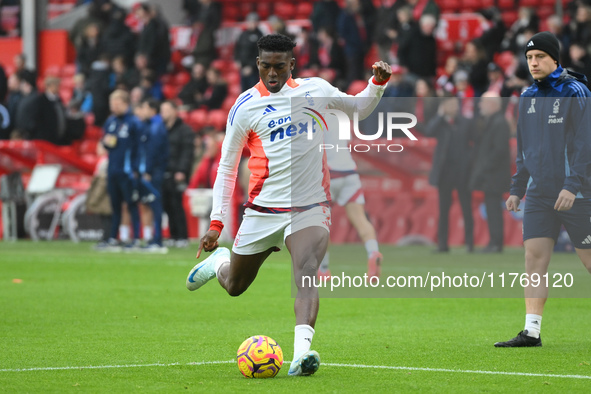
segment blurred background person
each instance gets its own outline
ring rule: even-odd
[[[206,67],[201,63],[196,63],[192,66],[191,73],[191,78],[182,88],[178,95],[178,99],[180,99],[184,107],[188,109],[196,108],[197,104],[197,98],[204,94],[208,87],[208,82],[206,76]]]
[[[259,28],[259,17],[257,13],[252,12],[247,15],[246,20],[246,28],[239,36],[234,49],[234,59],[237,64],[240,71],[241,83],[241,90],[244,91],[254,86],[259,81],[259,77],[256,62],[258,54],[257,40],[264,35]]]
[[[113,213],[108,245],[111,250],[121,250],[121,245],[118,240],[119,227],[122,222],[122,208],[124,201],[131,216],[131,222],[133,230],[133,241],[124,245],[127,249],[139,248],[140,220],[136,197],[134,191],[134,179],[138,172],[137,165],[138,142],[141,134],[141,125],[131,111],[129,95],[126,91],[116,90],[109,96],[109,104],[112,115],[107,119],[103,128],[104,134],[101,142],[108,152],[108,191]],[[128,238],[128,234],[121,234],[122,239]]]
[[[337,22],[338,35],[339,35],[344,44],[344,50],[346,57],[346,83],[350,85],[351,81],[364,79],[364,59],[368,49],[371,45],[372,27],[369,20],[364,15],[360,0],[347,0],[345,9],[341,13]]]
[[[424,131],[424,135],[438,139],[433,159],[433,166],[429,178],[429,183],[438,188],[439,202],[438,245],[437,252],[449,252],[448,240],[449,222],[449,212],[453,201],[452,196],[453,189],[457,191],[464,219],[465,241],[468,252],[472,252],[474,247],[473,232],[472,199],[468,185],[471,153],[470,142],[470,123],[461,115],[459,100],[448,93],[440,102],[437,114],[427,125]]]
[[[509,141],[510,137],[510,128],[502,111],[502,100],[497,92],[487,91],[482,96],[478,104],[481,116],[475,120],[475,143],[473,164],[469,182],[469,189],[484,192],[484,199],[490,239],[488,245],[480,252],[489,253],[499,253],[503,251],[503,194],[509,191],[511,180],[511,170]]]
[[[189,178],[192,170],[195,134],[191,128],[178,117],[178,106],[172,101],[165,101],[160,108],[160,113],[168,132],[169,152],[169,158],[163,181],[163,206],[169,220],[170,241],[169,245],[181,248],[189,246],[187,229],[186,214],[183,204],[183,194],[187,187]]]
[[[220,71],[216,68],[210,67],[206,73],[206,77],[208,86],[203,94],[197,93],[196,94],[195,108],[220,109],[228,93],[228,87],[226,82],[223,78]]]
[[[90,187],[86,193],[85,207],[87,212],[93,214],[98,215],[101,224],[102,234],[101,240],[93,248],[98,251],[106,251],[109,246],[108,239],[109,241],[112,215],[112,210],[107,187],[108,182],[107,177],[108,158],[106,149],[100,142],[97,146],[97,156],[98,158]]]
[[[419,77],[426,78],[433,78],[436,74],[436,58],[437,50],[434,32],[437,22],[436,18],[433,15],[427,14],[421,17],[418,26],[414,26],[412,31],[405,35],[399,42],[399,46],[397,55],[401,65],[406,67],[412,73]]]
[[[163,213],[162,194],[162,186],[169,157],[169,146],[167,130],[159,113],[160,104],[155,98],[144,98],[137,111],[142,122],[141,134],[138,147],[138,171],[139,175],[138,189],[141,203],[149,208],[151,212],[150,216],[153,227],[149,225],[150,221],[146,219],[143,233],[144,239],[148,242],[142,250],[157,253],[165,253],[169,251],[163,246],[162,233],[162,217]]]
[[[143,28],[139,36],[137,53],[145,56],[147,60],[147,66],[155,71],[159,77],[166,72],[171,55],[169,36],[169,28],[167,23],[159,14],[155,8],[147,3],[141,3],[136,10],[136,15],[143,23]]]

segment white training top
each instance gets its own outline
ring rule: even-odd
[[[370,79],[367,87],[355,96],[347,95],[320,78],[294,79],[290,78],[278,93],[270,93],[262,82],[240,95],[229,112],[218,173],[213,190],[212,220],[223,221],[231,200],[237,174],[237,169],[245,143],[250,150],[249,168],[251,172],[248,194],[248,204],[268,208],[281,208],[302,207],[330,200],[329,177],[325,152],[319,149],[322,144],[325,122],[320,113],[309,107],[338,109],[350,116],[355,112],[359,112],[359,119],[364,119],[374,110],[383,94],[386,85],[377,85]],[[314,133],[307,132],[311,125]]]

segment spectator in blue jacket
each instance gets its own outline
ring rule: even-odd
[[[138,168],[140,176],[139,189],[142,202],[150,207],[153,215],[154,229],[153,237],[145,249],[151,252],[166,253],[167,249],[162,246],[162,230],[161,226],[163,210],[162,195],[162,185],[169,158],[169,145],[167,129],[159,113],[160,102],[152,98],[147,98],[141,101],[139,113],[143,124],[138,153]]]
[[[133,231],[133,241],[125,248],[134,248],[139,246],[140,219],[137,204],[137,193],[134,188],[134,180],[138,173],[137,160],[138,142],[141,130],[137,119],[130,110],[129,95],[126,91],[116,90],[109,96],[109,104],[112,115],[106,121],[104,125],[104,135],[102,143],[108,151],[108,167],[107,172],[108,182],[107,186],[113,213],[110,238],[108,242],[110,248],[121,248],[117,240],[119,225],[121,224],[122,206],[123,202],[127,203],[127,207],[131,216]]]
[[[522,93],[519,105],[519,117],[517,129],[517,171],[514,175],[506,208],[511,211],[517,211],[522,198],[527,194],[524,211],[523,230],[526,274],[530,280],[540,279],[540,287],[528,286],[524,289],[526,310],[525,329],[510,341],[494,343],[496,347],[521,347],[542,346],[540,334],[543,309],[548,295],[547,283],[543,278],[547,274],[551,256],[562,224],[565,227],[579,257],[587,269],[591,272],[591,164],[591,104],[589,100],[591,93],[586,85],[587,81],[583,75],[563,69],[559,63],[560,44],[557,38],[548,31],[534,34],[525,46],[525,54],[530,73],[535,80],[534,84]]]

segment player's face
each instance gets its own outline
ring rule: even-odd
[[[128,109],[128,105],[121,99],[117,97],[115,97],[110,99],[109,103],[110,105],[110,109],[112,113],[118,116],[122,115],[126,113]]]
[[[269,92],[275,93],[279,92],[287,81],[291,76],[291,72],[295,65],[295,59],[291,57],[291,52],[269,52],[263,51],[257,59],[257,66],[259,71],[259,75],[263,83]]]
[[[537,80],[541,80],[545,78],[549,75],[556,70],[557,66],[556,61],[550,56],[547,53],[540,50],[531,50],[527,52],[526,57],[528,65],[529,70],[533,78]]]
[[[164,122],[168,122],[176,116],[176,112],[173,107],[173,106],[168,103],[163,103],[160,108],[160,113]]]

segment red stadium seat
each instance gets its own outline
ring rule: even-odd
[[[73,95],[73,93],[71,89],[64,88],[60,88],[59,93],[61,99],[64,104],[65,104],[69,103]]]
[[[191,78],[190,74],[187,72],[182,71],[174,75],[174,84],[181,87],[188,83]]]
[[[88,154],[96,154],[96,151],[98,142],[95,140],[85,140],[81,143],[79,151],[81,155]]]
[[[194,110],[190,112],[188,120],[189,125],[196,131],[200,131],[207,123],[208,117],[207,111],[202,109],[197,109],[199,110]]]
[[[162,87],[162,91],[165,98],[170,100],[176,98],[178,94],[180,88],[175,85],[171,84],[167,84]]]
[[[300,70],[295,73],[294,73],[297,78],[308,78],[317,76],[319,74],[315,71],[310,69],[302,69],[304,70]]]
[[[483,1],[479,0],[461,0],[461,6],[460,8],[461,12],[474,12],[480,9],[485,8],[483,5]]]
[[[229,112],[229,111],[234,104],[236,100],[236,97],[232,97],[228,96],[224,101],[221,109],[227,112]]]
[[[410,216],[411,226],[410,224],[409,234],[420,234],[433,241],[437,241],[438,209],[438,195],[435,191],[427,195],[423,203],[416,206]]]
[[[240,5],[240,16],[243,17],[238,19],[242,20],[250,13],[254,11],[255,4],[254,4],[250,2],[241,2]]]
[[[541,21],[545,22],[545,21],[549,16],[554,15],[555,11],[553,7],[542,6],[544,7],[539,7],[537,10],[537,14]],[[540,29],[540,31],[543,31],[547,29],[545,29]]]
[[[347,94],[351,95],[355,95],[363,90],[367,87],[367,81],[361,80],[352,81],[347,90]]]
[[[77,68],[75,64],[65,64],[61,69],[61,73],[62,77],[71,77],[76,74],[77,70]]]
[[[74,86],[74,81],[72,77],[63,77],[61,80],[60,87],[64,89],[66,89],[73,90]]]
[[[296,19],[309,19],[311,15],[313,10],[313,6],[311,2],[302,2],[297,5],[295,15]]]
[[[517,11],[506,11],[502,12],[502,17],[503,21],[505,24],[505,26],[509,27],[518,19],[518,15]]]
[[[237,4],[231,3],[226,3],[223,5],[222,12],[222,19],[225,21],[234,21],[238,20],[241,14],[241,10]]]
[[[496,63],[502,68],[504,73],[513,63],[514,61],[514,54],[510,51],[506,51],[499,53],[495,54],[495,63]]]
[[[90,126],[88,123],[85,132],[85,139],[93,140],[97,140],[101,139],[104,133],[101,127],[90,124]]]
[[[61,69],[60,66],[54,65],[47,67],[44,74],[45,77],[50,76],[55,77],[59,77],[61,73]]]
[[[230,73],[225,73],[224,72],[223,77],[229,85],[240,85],[240,82],[241,78],[239,73],[237,72],[228,72]]]
[[[233,60],[225,59],[216,59],[211,63],[211,67],[215,68],[221,71],[222,73],[223,74],[227,72],[238,71],[238,68]]]
[[[515,0],[498,0],[497,6],[502,10],[515,10]]]
[[[242,93],[241,86],[239,85],[229,85],[228,88],[228,95],[232,97],[237,97]]]
[[[295,12],[296,8],[293,4],[285,2],[281,2],[279,3],[275,3],[275,8],[274,6],[275,13],[278,17],[282,19],[287,20],[293,19]]]
[[[438,2],[442,12],[452,13],[455,12],[461,8],[461,5],[460,0],[442,0]]]
[[[208,119],[206,124],[214,127],[218,130],[224,130],[226,125],[228,113],[226,111],[219,109],[215,110],[210,110],[208,113]]]
[[[8,76],[12,75],[15,71],[15,67],[11,65],[2,65],[7,76]]]
[[[183,110],[179,110],[178,113],[178,117],[186,123],[188,122],[189,114],[187,111]]]
[[[522,7],[537,7],[540,5],[540,1],[538,0],[519,0],[519,6]]]
[[[93,125],[94,123],[95,118],[94,114],[90,113],[86,113],[84,117],[86,125]]]
[[[271,7],[271,3],[265,2],[258,2],[256,6],[256,11],[260,18],[263,20],[267,19],[272,13]]]
[[[326,68],[325,69],[321,69],[318,74],[320,77],[331,83],[335,80],[336,76],[336,72],[334,69]]]

